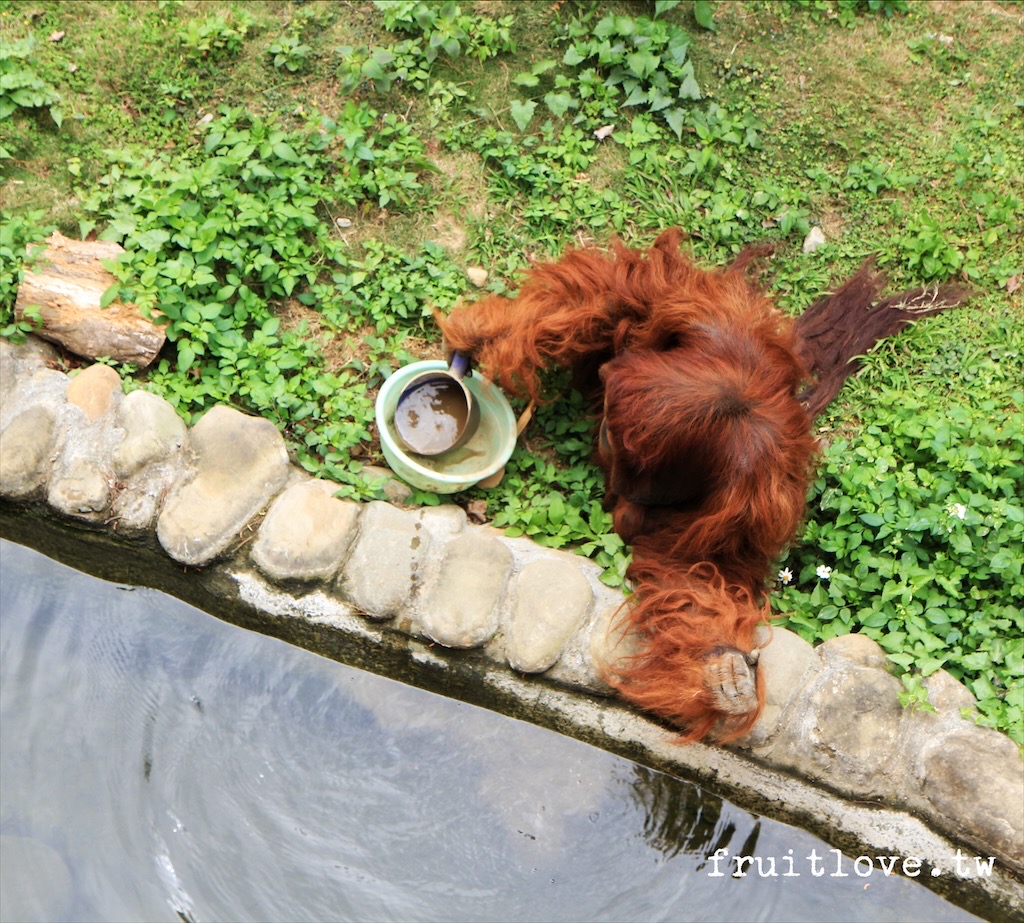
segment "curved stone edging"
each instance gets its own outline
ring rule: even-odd
[[[1024,766],[1013,741],[960,716],[975,705],[969,691],[942,670],[925,681],[935,714],[899,707],[899,687],[879,646],[860,634],[839,637],[814,648],[789,631],[768,628],[761,659],[769,694],[764,714],[747,739],[730,748],[675,745],[666,729],[607,696],[600,665],[616,657],[616,640],[608,626],[623,597],[599,582],[599,568],[585,559],[470,524],[455,505],[415,510],[335,499],[333,485],[311,478],[289,462],[282,437],[270,423],[223,406],[210,410],[189,430],[164,400],[140,390],[124,396],[117,373],[99,364],[70,378],[54,368],[56,353],[32,338],[20,348],[0,339],[0,495],[30,544],[29,514],[112,539],[115,547],[166,556],[210,586],[227,610],[240,605],[264,629],[326,653],[344,639],[344,658],[375,670],[374,651],[387,649],[417,674],[412,681],[448,690],[458,671],[458,695],[472,698],[484,690],[525,716],[696,781],[744,805],[810,827],[840,845],[920,857],[925,868],[948,870],[926,882],[944,894],[980,897],[997,917],[1024,904]],[[971,854],[999,859],[992,878],[960,879],[950,873],[958,846]]]

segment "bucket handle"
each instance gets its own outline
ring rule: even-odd
[[[471,373],[471,361],[469,356],[461,352],[457,351],[453,354],[449,368],[449,372],[452,376],[461,381],[466,375]]]

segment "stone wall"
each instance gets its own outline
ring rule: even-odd
[[[813,648],[790,631],[765,627],[760,665],[768,687],[767,708],[749,737],[728,748],[676,744],[671,731],[612,698],[600,674],[621,644],[610,624],[624,597],[601,583],[595,564],[469,523],[458,506],[412,509],[382,502],[361,504],[333,497],[334,485],[310,477],[290,463],[283,440],[271,423],[223,406],[211,409],[189,430],[166,401],[142,391],[123,394],[118,374],[101,364],[65,376],[49,346],[31,338],[23,347],[0,340],[0,515],[4,535],[105,577],[157,586],[218,615],[348,662],[525,717],[699,783],[745,807],[807,827],[852,854],[920,857],[922,883],[992,918],[1011,918],[1024,902],[1024,766],[1019,748],[1008,738],[969,720],[974,703],[969,691],[942,670],[925,681],[934,713],[900,708],[896,681],[879,646],[860,634],[840,637]],[[997,858],[992,876],[974,875],[973,856]],[[956,859],[970,855],[972,875]]]

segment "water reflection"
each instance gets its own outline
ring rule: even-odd
[[[960,920],[968,917],[910,881],[811,879],[712,877],[705,858],[722,845],[734,852],[780,856],[827,847],[801,831],[759,819],[695,788],[567,738],[343,666],[217,621],[162,594],[101,583],[12,544],[0,543],[0,837],[3,869],[0,912],[2,919],[211,920]]]
[[[643,834],[648,843],[669,858],[684,853],[704,858],[723,848],[733,847],[732,851],[740,855],[755,855],[761,822],[754,820],[741,847],[735,850],[737,825],[721,799],[689,784],[639,766],[634,766],[635,776],[630,794],[643,819]]]

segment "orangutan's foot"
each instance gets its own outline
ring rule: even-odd
[[[737,648],[723,647],[715,650],[705,659],[705,683],[711,693],[714,707],[723,713],[730,715],[745,715],[757,709],[756,672],[756,654],[747,654]]]

